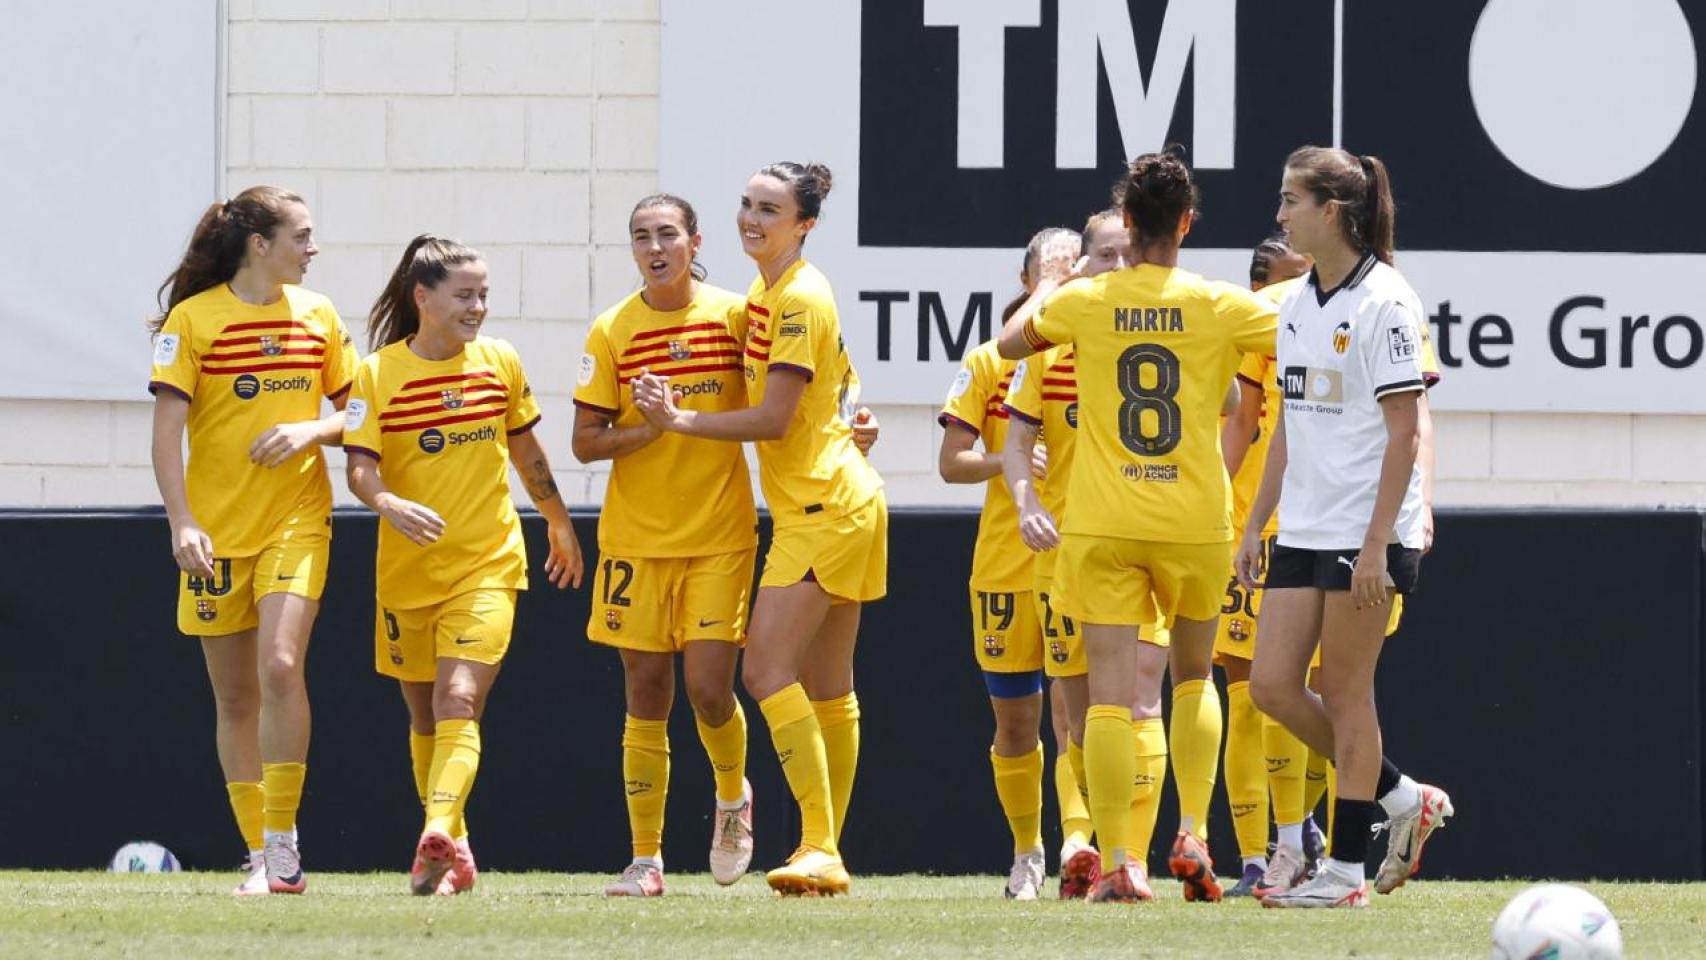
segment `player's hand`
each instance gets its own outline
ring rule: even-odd
[[[1250,590],[1260,589],[1265,572],[1260,534],[1259,530],[1254,532],[1247,532],[1240,544],[1234,558],[1234,569],[1238,580],[1245,589]]]
[[[1385,543],[1365,543],[1360,551],[1352,573],[1351,582],[1352,599],[1357,609],[1383,605],[1387,598],[1387,591],[1393,584],[1387,568],[1387,552]]]
[[[443,535],[445,528],[444,520],[431,509],[421,504],[382,492],[376,500],[376,511],[412,542],[421,546],[431,545]]]
[[[679,412],[668,378],[651,374],[649,370],[644,369],[632,382],[633,401],[648,421],[661,430],[670,430]]]
[[[873,412],[867,407],[861,406],[855,413],[852,424],[853,442],[860,452],[868,457],[870,449],[878,442],[880,425]]]
[[[1031,475],[1035,480],[1046,480],[1048,469],[1048,452],[1045,444],[1039,442],[1032,446],[1031,457]]]
[[[1022,540],[1028,548],[1036,552],[1045,552],[1058,546],[1060,541],[1058,530],[1054,519],[1046,509],[1035,503],[1028,503],[1020,511],[1019,528]]]
[[[172,532],[174,559],[181,570],[194,576],[212,577],[214,573],[212,563],[214,556],[210,537],[196,522],[190,520],[174,528]]]
[[[269,468],[276,467],[292,458],[315,442],[318,427],[313,422],[294,422],[276,425],[265,432],[254,441],[249,451],[250,462]]]
[[[1423,539],[1422,552],[1424,556],[1431,551],[1435,537],[1435,523],[1434,512],[1431,504],[1423,504]]]
[[[1081,257],[1081,239],[1075,234],[1064,232],[1051,235],[1043,244],[1038,254],[1038,280],[1049,280],[1058,285],[1067,282],[1075,276],[1086,258]]]
[[[548,523],[549,553],[545,563],[546,578],[560,590],[572,585],[578,589],[582,582],[584,566],[583,557],[577,538],[571,523]]]

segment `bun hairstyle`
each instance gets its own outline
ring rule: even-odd
[[[172,309],[183,300],[232,279],[242,264],[250,235],[257,234],[270,239],[283,218],[283,207],[289,203],[303,203],[302,197],[280,187],[262,185],[248,188],[231,200],[213,204],[206,209],[197,223],[188,246],[178,266],[157,290],[157,300],[161,313],[148,323],[151,331],[158,332]]]
[[[1371,254],[1388,265],[1393,263],[1395,247],[1395,206],[1388,173],[1382,161],[1374,156],[1357,156],[1341,149],[1306,145],[1288,156],[1285,166],[1314,197],[1319,204],[1338,204],[1341,209],[1340,223],[1345,241],[1355,250]]]
[[[479,252],[457,241],[423,234],[414,238],[406,248],[397,266],[369,313],[369,339],[372,350],[415,336],[420,326],[420,316],[414,300],[414,291],[417,285],[432,289],[449,277],[450,267],[483,259]]]
[[[1181,147],[1174,143],[1160,152],[1140,155],[1131,161],[1125,180],[1115,188],[1115,197],[1130,219],[1135,231],[1137,244],[1172,238],[1182,217],[1197,210],[1200,200],[1200,194],[1190,169],[1183,159]]]
[[[1253,251],[1249,274],[1251,284],[1259,283],[1266,284],[1269,280],[1272,263],[1275,259],[1286,256],[1294,252],[1284,234],[1275,232],[1259,243]]]
[[[1078,236],[1070,228],[1054,226],[1045,228],[1037,232],[1026,246],[1022,261],[1021,274],[1028,277],[1044,245],[1054,238],[1061,236]],[[1029,290],[1021,289],[1017,296],[1002,310],[1001,321],[1004,325],[1030,296]]]
[[[834,177],[827,166],[817,163],[801,164],[789,161],[770,164],[760,169],[758,174],[775,178],[790,186],[799,209],[799,217],[803,220],[815,219],[820,215],[821,207],[831,190]]]
[[[665,193],[658,193],[644,197],[636,203],[630,214],[630,232],[634,216],[644,209],[663,207],[674,209],[681,215],[686,233],[691,237],[700,233],[696,212],[688,201],[676,195]],[[704,281],[708,275],[708,270],[695,258],[690,265],[690,273],[695,280]]]

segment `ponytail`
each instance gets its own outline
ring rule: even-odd
[[[1383,162],[1375,156],[1355,156],[1341,149],[1307,145],[1295,151],[1287,158],[1286,169],[1298,176],[1302,186],[1310,192],[1319,204],[1336,204],[1340,206],[1340,221],[1344,240],[1353,250],[1372,255],[1388,265],[1393,263],[1395,251],[1395,207],[1389,174]]]
[[[372,351],[412,337],[420,330],[420,317],[413,293],[418,284],[430,290],[448,278],[450,266],[481,260],[479,252],[456,241],[422,234],[410,241],[380,296],[376,300],[369,314],[369,340]]]
[[[1363,210],[1362,237],[1369,251],[1382,262],[1392,266],[1395,250],[1395,204],[1391,191],[1389,176],[1384,164],[1378,157],[1367,155],[1359,158],[1366,182]]]
[[[188,246],[177,267],[156,291],[160,314],[149,322],[149,330],[158,333],[173,308],[182,301],[232,279],[242,265],[250,235],[257,234],[269,239],[283,218],[283,206],[288,203],[303,203],[301,196],[278,187],[262,185],[249,188],[230,201],[213,204],[206,209],[197,223]]]

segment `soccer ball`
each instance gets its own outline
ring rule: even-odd
[[[1619,960],[1623,955],[1622,940],[1618,921],[1598,898],[1582,888],[1560,884],[1546,884],[1528,888],[1511,900],[1493,923],[1491,960]]]
[[[162,873],[179,871],[182,867],[176,857],[164,847],[154,842],[136,841],[125,844],[113,855],[109,870],[116,873]]]

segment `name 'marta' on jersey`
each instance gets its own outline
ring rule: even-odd
[[[1053,294],[1023,331],[1032,348],[1040,351],[1053,344],[1074,344],[1081,434],[1068,487],[1070,503],[1062,532],[1177,543],[1215,543],[1230,540],[1230,492],[1218,437],[1219,413],[1242,353],[1272,351],[1277,311],[1242,288],[1210,281],[1183,269],[1141,264],[1070,282]]]
[[[286,463],[271,469],[251,463],[248,452],[259,435],[281,423],[318,420],[324,397],[335,397],[350,387],[357,357],[347,331],[327,298],[297,286],[285,286],[280,300],[264,305],[247,304],[222,283],[177,303],[154,339],[150,393],[165,389],[188,399],[189,456],[185,480],[190,511],[211,537],[219,557],[251,557],[279,538],[290,524],[312,524],[323,535],[333,502],[320,446],[313,444]]]
[[[434,510],[444,520],[444,535],[430,546],[417,546],[388,523],[380,523],[376,587],[382,606],[407,610],[435,604],[477,588],[527,588],[525,547],[508,480],[508,436],[530,430],[541,416],[516,352],[507,341],[479,337],[454,358],[434,361],[417,356],[405,341],[390,344],[361,361],[348,404],[344,446],[353,455],[370,455],[381,462],[381,474],[390,492]]]
[[[745,298],[728,291],[701,283],[692,303],[682,310],[661,313],[648,306],[638,291],[598,317],[589,330],[573,397],[578,406],[613,417],[618,426],[640,425],[646,420],[634,403],[630,383],[643,370],[669,377],[680,408],[718,413],[747,406],[742,357],[747,325]],[[667,432],[643,448],[614,460],[599,524],[600,550],[633,557],[696,557],[732,552],[756,545],[756,514],[747,465],[740,445]]]
[[[966,429],[979,436],[986,452],[996,456],[1005,448],[1009,419],[1004,403],[1017,363],[1000,357],[993,340],[970,350],[953,382],[937,421],[945,430]],[[1023,591],[1031,589],[1033,555],[1019,536],[1017,509],[1000,474],[985,482],[986,494],[980,517],[969,586],[986,591]]]
[[[806,377],[808,385],[784,437],[758,443],[761,487],[776,526],[839,518],[868,503],[882,487],[882,481],[853,443],[849,423],[857,406],[859,382],[843,343],[831,286],[824,274],[802,259],[789,267],[773,286],[766,287],[762,275],[755,279],[746,297],[749,322],[744,365],[749,405],[761,406],[771,371],[783,370]]]

